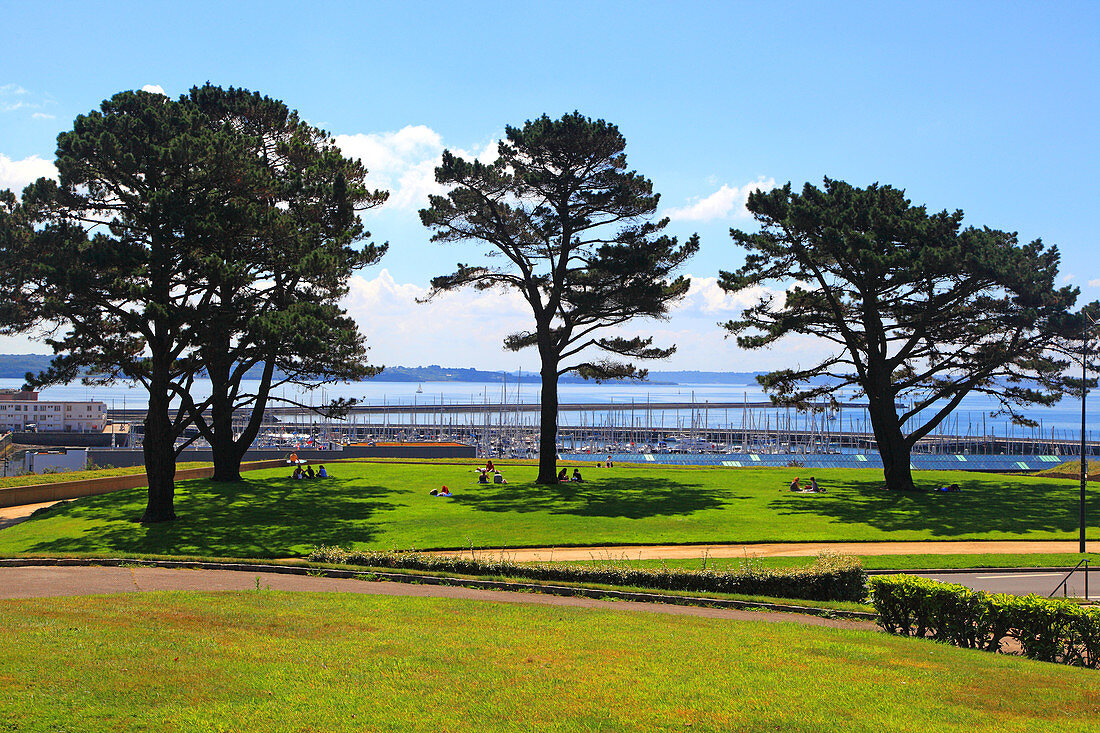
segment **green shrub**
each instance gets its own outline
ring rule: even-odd
[[[871,600],[879,616],[879,623],[888,633],[925,637],[967,648],[1000,651],[1006,639],[1014,640],[1023,655],[1033,659],[1093,668],[1100,666],[1100,609],[1085,608],[1064,600],[1053,600],[1033,595],[1021,597],[975,591],[960,585],[944,583],[908,575],[873,577],[870,582]]]
[[[638,568],[613,561],[598,565],[547,564],[523,564],[500,559],[482,559],[474,557],[437,556],[413,552],[367,552],[347,550],[337,547],[319,547],[308,556],[311,561],[385,568],[402,568],[472,575],[491,575],[547,581],[583,582],[690,592],[714,592],[826,601],[862,601],[866,593],[866,574],[857,558],[822,553],[811,566],[786,569],[762,568],[750,561],[735,571]]]

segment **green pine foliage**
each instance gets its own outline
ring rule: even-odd
[[[453,273],[433,278],[430,296],[464,287],[518,291],[531,307],[533,327],[506,337],[507,349],[538,348],[542,389],[540,484],[556,483],[557,380],[567,372],[597,380],[646,377],[631,360],[666,358],[676,347],[654,346],[652,337],[607,335],[604,331],[639,317],[661,319],[688,292],[689,280],[674,273],[699,248],[697,235],[682,243],[662,232],[669,220],[654,220],[659,198],[648,179],[626,168],[625,139],[616,126],[575,113],[553,120],[545,115],[518,128],[508,126],[494,162],[467,161],[446,150],[435,178],[449,193],[430,197],[430,207],[419,212],[423,224],[432,230],[434,243],[481,243],[487,248],[484,264],[458,264]]]
[[[1059,250],[1036,241],[1019,245],[1015,233],[962,226],[962,211],[931,213],[907,200],[902,190],[876,184],[862,188],[826,178],[822,190],[807,183],[799,194],[789,186],[751,193],[747,205],[762,228],[756,233],[731,230],[733,241],[748,252],[742,267],[720,274],[719,284],[728,292],[740,292],[774,282],[786,290],[783,298],[768,291],[737,318],[724,324],[743,349],[771,348],[790,334],[809,335],[833,345],[833,352],[821,360],[778,370],[758,379],[779,403],[818,408],[841,390],[856,390],[866,396],[871,423],[891,489],[911,489],[910,454],[912,447],[944,421],[968,394],[985,394],[998,402],[1000,413],[1021,424],[1032,424],[1022,410],[1029,405],[1051,405],[1063,395],[1065,362],[1056,352],[1081,324],[1069,314],[1080,291],[1070,286],[1058,287]]]

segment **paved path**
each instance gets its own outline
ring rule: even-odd
[[[877,628],[872,622],[846,619],[831,619],[795,613],[735,610],[624,601],[611,601],[523,592],[482,590],[455,586],[440,586],[255,572],[191,569],[175,569],[140,567],[90,567],[39,566],[0,568],[0,598],[29,598],[175,590],[208,591],[239,591],[259,588],[286,591],[345,592],[377,595],[448,598],[545,606],[563,606],[740,620],[791,622],[824,627],[871,630]]]
[[[1078,552],[1078,541],[924,541],[902,542],[824,542],[745,544],[613,546],[565,548],[527,548],[521,549],[495,548],[476,550],[479,557],[500,556],[513,561],[526,562],[576,560],[626,559],[699,559],[705,556],[712,558],[769,557],[797,557],[814,556],[823,551],[852,555],[967,554],[1074,553]],[[459,556],[470,553],[469,549],[434,553],[441,555]]]
[[[51,506],[58,502],[50,501],[47,502],[23,505],[11,507],[0,507],[0,529],[16,524],[27,519],[35,511],[41,508]]]
[[[1027,570],[1020,572],[1008,572],[991,569],[986,571],[965,573],[948,571],[920,574],[924,577],[939,581],[959,584],[978,590],[996,593],[1005,593],[1017,595],[1026,595],[1032,593],[1045,597],[1049,595],[1067,575],[1067,571],[1053,571]],[[1071,575],[1066,585],[1066,594],[1070,597],[1085,597],[1085,575],[1083,570],[1078,570]],[[1100,597],[1100,568],[1090,568],[1088,580],[1089,584],[1089,598],[1094,599]],[[1063,596],[1060,588],[1057,597]]]

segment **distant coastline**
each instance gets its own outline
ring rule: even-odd
[[[407,366],[386,366],[382,373],[369,381],[376,382],[465,382],[488,383],[537,383],[541,381],[538,373],[526,372],[489,371],[462,367],[445,367],[437,365],[411,367]],[[758,372],[668,371],[652,370],[644,383],[658,385],[697,384],[735,384],[754,383]],[[23,379],[27,372],[37,373],[47,368],[52,358],[48,355],[24,354],[0,354],[0,379]],[[560,379],[560,383],[584,383],[588,381],[574,375],[567,375]],[[254,374],[248,374],[249,378],[259,378],[260,370],[256,369]]]

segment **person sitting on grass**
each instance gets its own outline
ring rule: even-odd
[[[801,489],[798,477],[795,477],[793,481],[791,482],[789,491],[793,492],[797,492],[801,491]]]
[[[583,482],[583,479],[579,470],[580,469],[575,467],[571,478],[571,482]]]
[[[499,470],[494,472],[493,483],[496,484],[506,484],[508,483]]]
[[[445,484],[440,491],[438,495],[444,497],[451,497],[452,495],[450,491]]]
[[[556,479],[560,482],[568,482],[568,475],[567,468],[562,467]]]
[[[307,478],[312,479],[315,477],[315,473],[313,467],[307,465],[305,473]]]
[[[493,463],[490,458],[487,462],[485,470],[488,472],[492,472],[496,470]]]
[[[817,482],[815,477],[811,477],[810,489],[809,490],[814,493],[826,493],[826,489],[820,488]]]
[[[478,478],[477,483],[482,484],[488,484],[489,482],[487,474],[485,471],[480,471]]]
[[[324,466],[323,465],[319,465],[317,473],[317,478],[327,478],[328,475]]]

